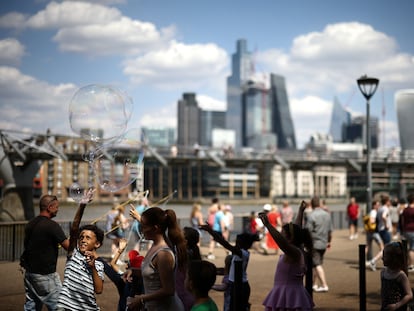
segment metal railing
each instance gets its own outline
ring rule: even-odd
[[[21,222],[0,222],[0,261],[18,261],[23,250],[24,230],[27,221]],[[348,223],[346,217],[346,213],[343,211],[333,211],[331,213],[331,217],[335,230],[344,229],[348,227]],[[235,215],[234,220],[234,229],[231,237],[231,241],[235,241],[235,235],[243,231],[243,229],[248,218],[248,215]],[[111,253],[111,240],[105,237],[103,245],[99,248],[98,253],[103,256]],[[58,222],[64,231],[68,234],[71,222]],[[204,234],[202,240],[202,245],[207,245],[209,240],[208,234]],[[99,228],[105,228],[105,221],[95,223]],[[59,255],[63,256],[67,254],[64,249],[60,249]],[[183,224],[189,221],[186,219],[178,219]],[[91,222],[85,221],[81,225]],[[358,223],[362,224],[362,220]]]

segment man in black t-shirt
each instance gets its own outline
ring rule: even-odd
[[[21,258],[21,265],[24,269],[24,281],[26,296],[26,300],[24,306],[24,310],[41,310],[43,305],[47,306],[48,310],[55,310],[61,286],[61,281],[56,269],[59,244],[66,250],[69,248],[69,241],[59,224],[52,220],[57,214],[59,207],[57,196],[45,195],[41,197],[39,204],[40,212],[38,216],[33,219],[27,224],[25,229],[24,252]]]

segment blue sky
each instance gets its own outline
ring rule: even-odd
[[[395,90],[414,88],[414,42],[412,38],[414,2],[409,0],[391,1],[380,0],[352,1],[282,1],[276,0],[260,1],[203,1],[115,0],[89,1],[3,0],[0,7],[0,129],[12,129],[43,133],[49,128],[53,133],[73,134],[69,122],[68,104],[75,91],[86,85],[102,83],[113,84],[125,90],[134,100],[134,109],[127,127],[154,126],[176,126],[176,104],[184,92],[195,92],[201,106],[207,109],[226,109],[226,77],[230,74],[231,56],[235,51],[236,39],[247,39],[249,50],[255,53],[256,72],[261,73],[271,72],[285,76],[298,145],[302,147],[313,133],[328,133],[334,96],[355,115],[365,114],[365,102],[356,85],[356,79],[365,74],[379,78],[381,85],[371,101],[371,113],[380,119],[380,143],[390,147],[399,145],[394,98]],[[385,117],[381,115],[385,105]]]

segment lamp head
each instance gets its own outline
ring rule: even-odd
[[[357,80],[358,86],[360,90],[364,97],[368,100],[373,96],[377,89],[379,83],[379,79],[375,78],[369,77],[366,75],[364,75]]]

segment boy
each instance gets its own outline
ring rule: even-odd
[[[188,290],[192,292],[195,298],[195,302],[190,311],[218,311],[217,305],[209,296],[209,291],[215,283],[216,279],[216,266],[212,263],[208,261],[202,260],[195,260],[190,263],[187,275],[186,282],[186,286]]]
[[[94,191],[90,189],[82,199],[72,225],[70,236],[70,244],[68,250],[68,259],[65,268],[63,286],[59,297],[57,310],[80,310],[84,311],[93,310],[99,310],[96,301],[95,294],[100,294],[103,290],[104,267],[102,262],[94,260],[97,259],[96,250],[103,244],[104,232],[95,225],[91,224],[85,225],[79,229],[79,225],[85,208],[87,203],[91,202]]]

